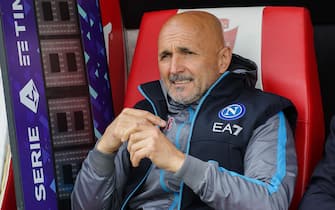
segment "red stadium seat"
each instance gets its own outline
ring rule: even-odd
[[[289,98],[295,105],[298,111],[298,115],[297,124],[295,132],[297,156],[298,156],[298,175],[294,197],[290,209],[297,209],[298,204],[307,186],[311,173],[322,154],[324,142],[324,122],[319,81],[313,39],[313,30],[309,11],[301,7],[265,7],[260,10],[261,22],[257,25],[259,32],[257,36],[260,43],[252,43],[258,39],[250,38],[249,33],[244,30],[242,24],[237,26],[233,29],[225,32],[225,36],[246,36],[249,44],[244,44],[240,45],[240,49],[236,50],[241,56],[249,55],[253,56],[258,53],[259,60],[257,62],[260,69],[259,76],[260,87],[267,91],[272,92]],[[137,90],[137,86],[144,82],[158,79],[159,75],[157,61],[157,40],[159,31],[163,23],[170,17],[178,12],[178,10],[165,10],[145,13],[142,19],[130,73],[128,79],[125,101],[125,106],[130,107],[143,98]],[[244,51],[254,50],[253,47],[258,45],[260,49],[252,54],[244,53]],[[223,21],[229,21],[233,22],[233,18],[224,18],[225,12],[221,11],[223,16],[219,18]],[[237,13],[243,8],[230,8],[229,12]],[[215,15],[220,13],[220,9],[207,9],[208,12],[214,11]],[[242,12],[243,16],[250,20],[254,17],[246,17],[250,14]],[[239,45],[238,40],[236,40],[235,46]],[[250,33],[255,31],[252,27]]]

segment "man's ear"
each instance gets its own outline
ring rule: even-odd
[[[219,60],[218,58],[219,62],[219,73],[221,73],[221,74],[225,72],[228,68],[230,64],[232,57],[232,52],[230,48],[228,47],[223,47],[219,52]]]

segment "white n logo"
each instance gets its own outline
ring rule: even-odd
[[[234,120],[238,119],[244,115],[245,113],[245,106],[242,104],[232,104],[230,105],[229,105],[224,108],[218,113],[218,117],[221,119],[226,120]]]
[[[237,112],[239,108],[240,107],[234,106],[229,106],[231,107],[227,107],[227,113],[225,114],[231,115],[235,115]]]

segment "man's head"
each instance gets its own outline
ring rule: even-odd
[[[158,47],[158,61],[161,79],[162,79],[170,97],[177,102],[184,104],[189,104],[198,100],[205,92],[229,66],[231,58],[231,50],[227,47],[225,47],[224,42],[221,24],[219,20],[213,15],[209,13],[200,11],[190,11],[175,15],[164,24],[159,34]]]

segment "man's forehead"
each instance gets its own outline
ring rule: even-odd
[[[203,33],[195,28],[187,27],[168,27],[163,31],[162,31],[159,37],[158,42],[159,46],[163,47],[186,47],[190,46],[197,45],[197,44],[203,35]]]
[[[199,39],[193,39],[190,37],[189,37],[186,39],[166,40],[162,40],[158,47],[159,52],[164,52],[162,51],[170,52],[174,51],[178,52],[193,51],[199,48],[201,48],[201,43],[203,43],[197,40]]]

